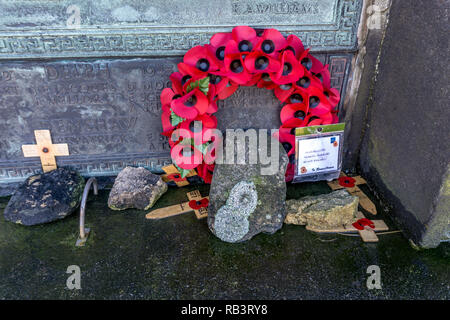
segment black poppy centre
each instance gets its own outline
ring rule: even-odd
[[[263,56],[261,56],[255,60],[255,68],[258,70],[263,70],[267,68],[269,64],[269,61],[267,57]]]

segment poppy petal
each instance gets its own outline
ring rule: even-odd
[[[286,84],[284,85],[280,85],[275,88],[274,91],[275,96],[282,102],[285,102],[295,90],[295,88],[290,84]]]
[[[162,106],[170,105],[175,94],[171,88],[166,88],[162,90],[161,95],[161,102]]]
[[[233,94],[239,87],[239,85],[237,84],[232,84],[230,81],[218,94],[218,99],[223,100],[227,98]]]
[[[295,35],[289,35],[286,40],[287,40],[287,44],[285,50],[289,50],[293,52],[297,60],[299,58],[301,54],[305,51],[302,41]]]

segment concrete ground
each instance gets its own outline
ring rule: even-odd
[[[205,220],[197,220],[192,213],[157,221],[145,220],[145,212],[134,210],[119,212],[108,210],[107,203],[108,191],[101,191],[98,197],[91,196],[87,206],[87,226],[93,230],[85,248],[75,247],[78,230],[78,214],[52,224],[30,227],[12,224],[0,217],[0,299],[450,299],[450,243],[443,243],[436,249],[420,251],[413,249],[401,233],[381,235],[378,243],[363,243],[360,238],[335,234],[321,235],[307,231],[303,226],[286,225],[274,235],[259,235],[246,243],[230,244],[222,242],[209,232]],[[292,186],[288,187],[288,198],[330,192],[325,182]],[[159,200],[156,208],[186,200],[185,193],[196,188],[207,194],[209,186],[191,187],[180,189],[172,188]],[[66,289],[67,269],[71,264],[81,267],[81,290]],[[378,265],[381,270],[382,290],[369,290],[366,286],[369,265]],[[380,207],[377,218],[383,218],[393,231],[397,229]],[[7,203],[8,198],[0,198],[0,215]]]

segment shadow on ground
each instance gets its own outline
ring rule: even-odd
[[[118,212],[107,209],[108,191],[101,191],[99,197],[91,196],[87,206],[87,226],[93,230],[85,248],[74,247],[78,234],[78,213],[62,221],[40,226],[26,227],[3,220],[3,209],[9,199],[0,197],[0,299],[235,299],[450,299],[450,243],[442,243],[438,249],[415,251],[401,234],[380,235],[380,242],[373,244],[363,243],[360,238],[333,234],[321,235],[310,232],[301,226],[286,225],[274,235],[261,234],[246,243],[230,244],[222,242],[210,233],[205,220],[197,220],[192,213],[157,221],[145,220],[145,212],[134,210]],[[294,185],[288,188],[288,198],[329,192],[326,183]],[[157,202],[156,208],[187,200],[185,193],[196,188],[191,186],[180,189],[172,188]],[[366,270],[369,265],[378,265],[381,270],[382,290],[368,290],[366,286],[367,277]],[[68,265],[78,265],[81,269],[81,290],[70,290],[66,288]],[[397,229],[379,207],[380,216],[388,223],[392,230]],[[200,186],[203,195],[208,193],[208,186]]]

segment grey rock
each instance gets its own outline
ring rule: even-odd
[[[134,208],[142,210],[147,210],[153,206],[156,202],[168,189],[167,185],[161,178],[161,177],[152,173],[148,170],[144,168],[126,167],[119,174],[116,179],[113,187],[110,193],[108,201],[108,206],[114,210],[123,210],[131,208]]]
[[[307,225],[315,229],[327,230],[349,224],[354,222],[358,208],[359,199],[355,196],[350,195],[347,190],[341,189],[327,194],[316,196],[310,196],[299,199],[293,199],[286,201],[288,215],[287,213],[285,223],[290,224]]]
[[[85,182],[84,178],[75,171],[63,168],[59,168],[50,172],[38,175],[31,176],[19,187],[10,200],[4,212],[4,217],[8,221],[29,226],[46,223],[64,218],[74,212],[80,204]]]
[[[272,234],[281,228],[286,215],[285,204],[286,191],[285,172],[288,162],[288,158],[282,146],[276,141],[279,154],[278,159],[279,163],[273,175],[261,175],[261,169],[266,167],[259,162],[255,164],[216,164],[210,190],[210,202],[208,210],[208,225],[211,231],[221,240],[232,243],[245,241],[262,232]],[[267,139],[269,146],[271,139]],[[245,156],[248,158],[248,149]]]

